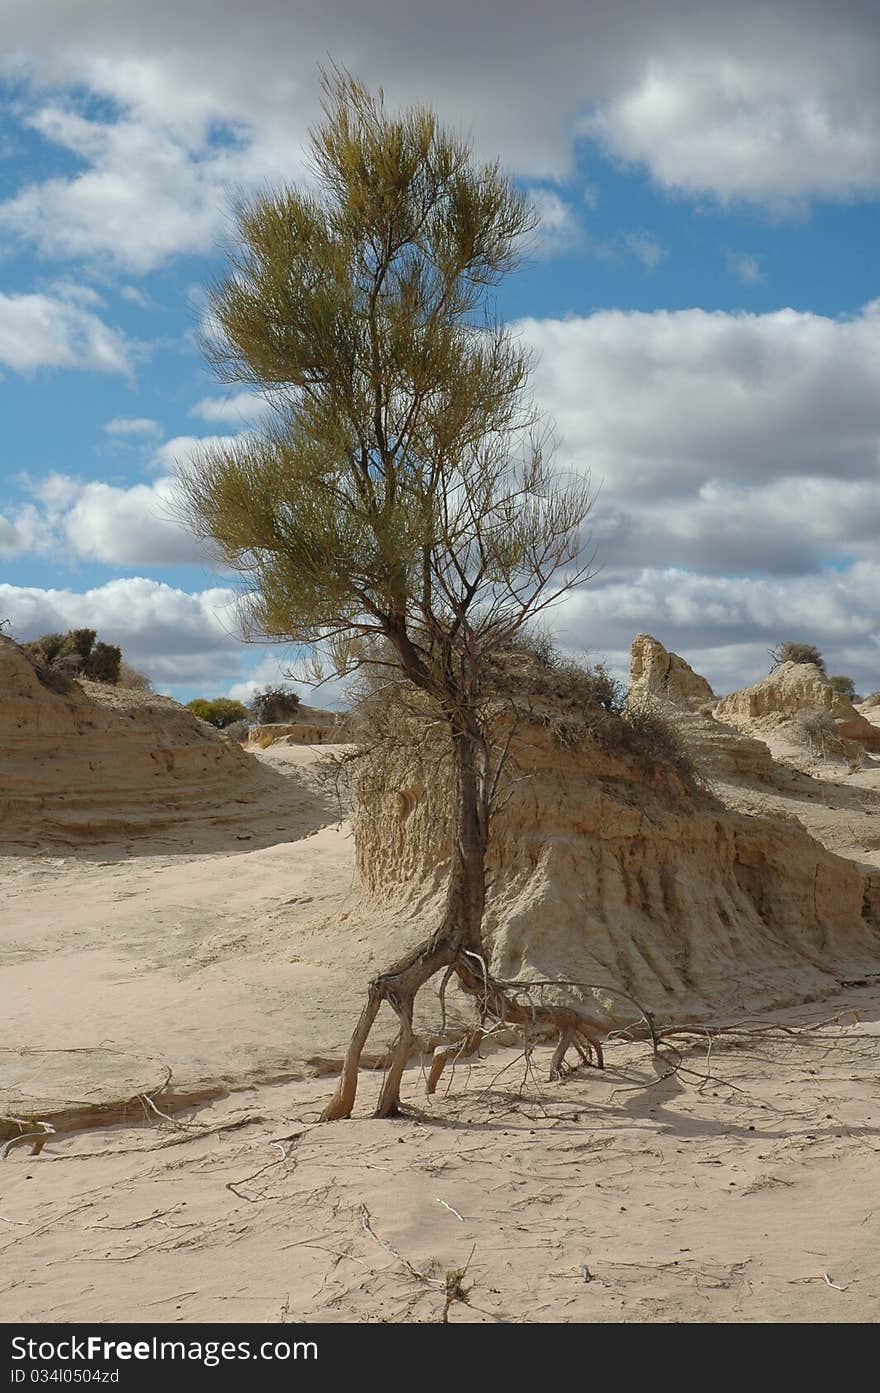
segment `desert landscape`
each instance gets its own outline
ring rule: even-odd
[[[562,746],[542,719],[520,734],[517,784],[490,844],[487,928],[493,972],[507,979],[597,983],[577,998],[606,1016],[605,1070],[569,1061],[561,1078],[548,1080],[553,1041],[496,1031],[473,1057],[454,1059],[430,1098],[424,1084],[432,1050],[464,1036],[472,1003],[451,991],[443,1022],[435,984],[417,1019],[418,1049],[405,1075],[401,1118],[370,1118],[395,1024],[390,1010],[373,1031],[356,1115],[348,1123],[319,1123],[368,978],[419,936],[419,924],[436,913],[444,879],[443,798],[404,748],[388,786],[356,780],[352,806],[322,771],[347,742],[309,739],[323,723],[346,735],[346,719],[315,713],[298,724],[259,727],[259,743],[233,743],[165,697],[82,681],[55,692],[21,647],[2,638],[3,1023],[0,1307],[6,1320],[275,1321],[858,1321],[874,1319],[880,1287],[875,1203],[880,947],[880,705],[840,703],[819,669],[787,662],[756,687],[717,702],[707,683],[653,637],[634,640],[629,701],[650,702],[680,729],[701,777],[691,789],[661,764],[651,770],[604,738]],[[844,754],[816,755],[802,743],[797,721],[826,708],[845,735]],[[633,999],[652,1014],[661,1041],[655,1054]]]
[[[579,1326],[877,1323],[880,1298],[880,335],[875,213],[880,197],[880,7],[777,0],[654,5],[628,0],[506,5],[196,0],[3,0],[11,42],[0,53],[0,388],[5,466],[0,470],[0,1327],[10,1346],[10,1382],[143,1381],[260,1360],[261,1388],[300,1362],[421,1370],[442,1326],[498,1373],[522,1377],[522,1339],[582,1341]]]

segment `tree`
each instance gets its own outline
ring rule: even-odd
[[[234,722],[248,719],[248,709],[240,702],[232,699],[219,697],[211,700],[202,698],[194,699],[187,704],[187,709],[199,718],[223,730]]]
[[[854,703],[858,702],[860,698],[856,691],[855,684],[852,677],[845,675],[831,675],[828,680],[835,692],[843,696]]]
[[[209,357],[224,382],[245,383],[265,393],[276,407],[274,424],[260,436],[209,447],[181,472],[184,512],[195,533],[217,545],[224,562],[242,577],[241,611],[244,633],[314,648],[337,675],[365,665],[417,693],[420,719],[445,732],[453,793],[449,880],[441,921],[429,936],[373,981],[325,1120],[351,1115],[360,1057],[382,1000],[396,1011],[401,1025],[377,1108],[379,1116],[397,1111],[402,1074],[412,1050],[414,996],[437,971],[454,973],[465,990],[502,1008],[503,988],[488,976],[482,933],[487,843],[513,731],[501,729],[487,674],[532,618],[585,575],[580,532],[591,501],[585,481],[565,483],[551,471],[546,429],[527,401],[528,360],[521,348],[489,312],[488,293],[517,261],[519,241],[536,223],[531,207],[494,164],[476,164],[467,146],[420,106],[395,116],[349,75],[335,71],[325,82],[324,122],[311,134],[317,188],[283,189],[240,208],[229,272],[211,293]]]
[[[824,675],[825,671],[825,664],[823,656],[816,646],[806,643],[789,641],[778,644],[775,648],[769,650],[772,661],[772,671],[785,662],[799,664],[811,664],[816,666]]]
[[[280,723],[296,721],[300,704],[300,697],[290,689],[282,687],[271,687],[253,695],[250,705],[256,722],[260,724]]]

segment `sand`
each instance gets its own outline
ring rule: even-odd
[[[24,1119],[37,1110],[58,1128],[37,1155],[18,1143],[0,1163],[0,1319],[15,1320],[435,1321],[442,1318],[446,1272],[469,1262],[470,1305],[454,1304],[449,1321],[862,1321],[876,1319],[880,1282],[880,1210],[876,1202],[880,1117],[877,1077],[880,987],[872,978],[814,1003],[761,1014],[758,1024],[819,1028],[787,1033],[681,1038],[656,1061],[644,1043],[609,1044],[606,1072],[588,1070],[548,1083],[549,1048],[490,1050],[429,1102],[418,1061],[406,1073],[407,1118],[380,1122],[369,1117],[381,1075],[365,1073],[354,1120],[329,1126],[316,1123],[368,978],[396,944],[394,925],[361,909],[350,826],[313,774],[321,749],[274,745],[260,756],[270,781],[233,822],[194,818],[133,841],[3,856],[1,1113]],[[828,765],[780,789],[722,788],[729,806],[798,820],[836,852],[875,870],[880,863],[880,763],[853,774]],[[375,1063],[394,1028],[388,1019],[371,1042]]]
[[[880,992],[863,987],[835,1000],[832,1021],[811,1032],[719,1039],[711,1051],[698,1039],[654,1063],[642,1045],[610,1048],[606,1072],[587,1071],[551,1085],[543,1081],[550,1051],[536,1050],[529,1071],[513,1049],[457,1070],[450,1091],[403,1120],[316,1124],[327,1086],[315,1080],[249,1088],[166,1122],[143,1103],[128,1125],[82,1132],[31,1157],[18,1147],[0,1169],[0,1310],[5,1320],[256,1321],[438,1321],[443,1313],[446,1272],[466,1265],[470,1304],[451,1307],[450,1322],[636,1321],[640,1322],[873,1321],[880,1297],[877,1062]],[[785,1014],[787,1023],[827,1020],[829,1006]],[[370,1075],[361,1102],[365,1109],[376,1095],[378,1076]]]

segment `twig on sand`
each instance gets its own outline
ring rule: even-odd
[[[375,1232],[372,1226],[371,1217],[367,1205],[362,1203],[359,1211],[363,1230],[381,1247],[405,1267],[415,1279],[425,1284],[441,1289],[445,1288],[445,1283],[430,1277],[416,1268],[404,1257],[395,1250]]]

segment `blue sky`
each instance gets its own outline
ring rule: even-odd
[[[169,476],[197,439],[255,428],[260,402],[216,385],[202,364],[195,341],[204,286],[220,269],[231,193],[302,178],[305,132],[318,113],[317,67],[331,55],[399,103],[421,98],[469,134],[479,155],[499,155],[544,214],[531,259],[499,289],[498,308],[538,353],[534,389],[557,424],[560,461],[601,485],[592,521],[601,574],[555,614],[561,642],[625,669],[631,637],[645,629],[688,658],[722,692],[766,671],[766,649],[784,637],[817,641],[834,671],[852,672],[861,688],[880,689],[880,287],[876,254],[880,184],[880,10],[855,4],[833,9],[804,0],[768,5],[675,4],[654,7],[552,0],[537,16],[526,6],[449,4],[440,28],[435,5],[252,2],[247,14],[218,0],[94,7],[88,0],[3,0],[15,46],[0,63],[0,396],[4,421],[0,514],[0,612],[17,638],[89,623],[174,696],[246,694],[287,666],[289,655],[237,642],[227,582],[172,518]]]

